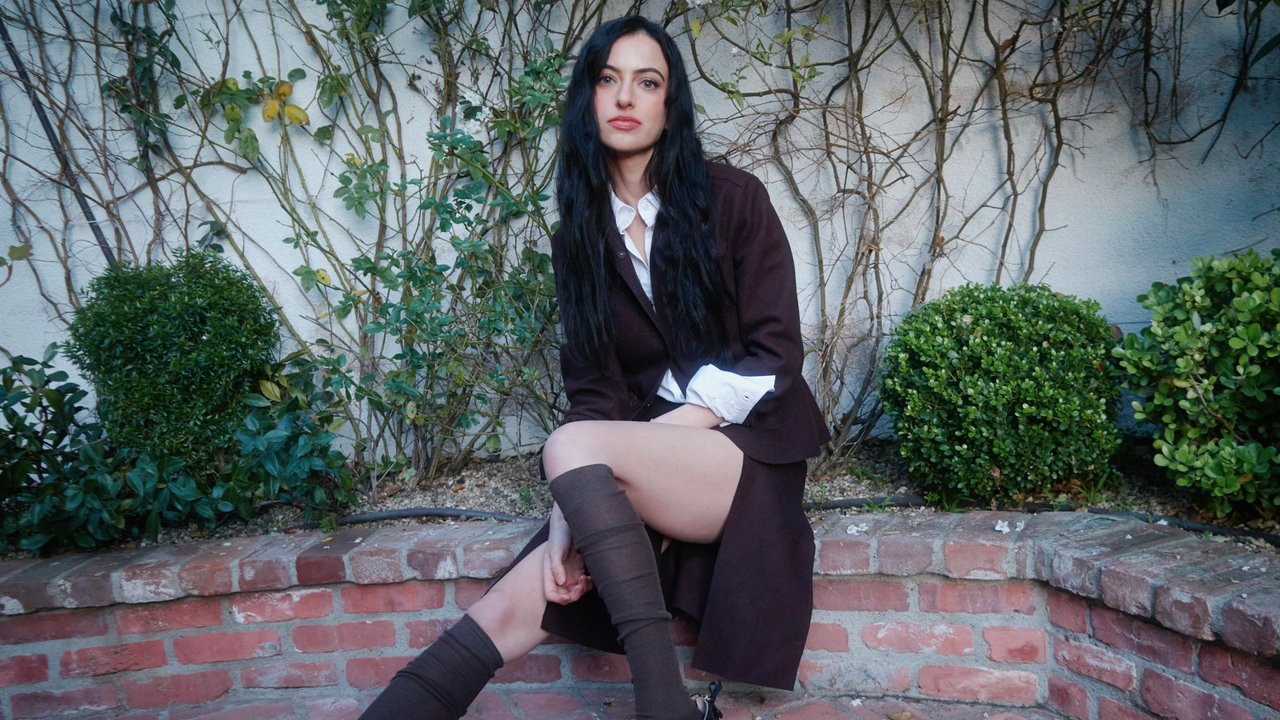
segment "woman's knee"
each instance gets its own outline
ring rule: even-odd
[[[600,421],[580,421],[563,425],[553,431],[544,444],[542,460],[548,481],[553,480],[561,474],[576,468],[598,463],[609,463],[603,450],[598,425],[605,424]]]

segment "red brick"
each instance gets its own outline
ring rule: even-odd
[[[482,580],[459,579],[453,583],[454,589],[454,602],[459,609],[465,610],[486,594],[490,582]]]
[[[1000,580],[1009,578],[1012,565],[1014,544],[1020,532],[1017,528],[1029,518],[1023,513],[992,512],[981,511],[964,514],[945,539],[943,545],[944,566],[951,577],[981,580]],[[1005,522],[1011,529],[1007,532],[1001,533],[995,529],[998,522]]]
[[[451,524],[439,524],[422,527],[419,539],[406,550],[405,560],[407,565],[421,580],[441,580],[459,578],[459,570],[457,552],[461,546],[471,541],[487,529],[488,524],[477,522],[464,522]]]
[[[148,633],[215,626],[222,625],[221,601],[216,599],[190,599],[176,602],[120,608],[115,611],[115,616],[118,633],[122,635]]]
[[[385,687],[396,673],[412,660],[413,656],[393,656],[391,657],[356,658],[347,661],[346,668],[347,682],[354,688],[358,690],[366,690],[374,688]]]
[[[237,563],[237,584],[241,592],[280,589],[288,588],[295,584],[293,577],[297,555],[313,544],[319,543],[326,535],[318,533],[300,533],[288,535],[268,537],[254,550]]]
[[[1252,700],[1266,704],[1275,709],[1280,709],[1280,670],[1260,663],[1256,659],[1211,645],[1206,644],[1201,646],[1199,672],[1200,676],[1208,682],[1221,687],[1234,686],[1242,691],[1245,696]]]
[[[6,687],[43,682],[48,679],[48,657],[42,654],[5,657],[0,657],[0,687]]]
[[[145,682],[124,680],[124,688],[127,706],[134,709],[146,709],[168,707],[173,705],[198,704],[215,700],[227,694],[232,686],[232,678],[227,670],[212,670],[193,674],[160,676]]]
[[[445,588],[442,582],[409,582],[395,585],[357,586],[349,586],[341,588],[341,595],[344,611],[350,614],[360,614],[394,612],[415,612],[420,610],[441,608],[444,604]]]
[[[1249,559],[1251,555],[1228,557],[1210,566],[1211,570],[1186,574],[1171,579],[1157,590],[1154,617],[1162,626],[1182,633],[1206,640],[1216,640],[1213,623],[1215,612],[1236,596],[1276,582],[1273,575],[1261,576],[1257,571],[1257,562]],[[1251,571],[1242,570],[1243,566],[1251,566]]]
[[[358,720],[362,712],[360,705],[354,698],[322,698],[320,699],[309,699],[305,701],[308,720]]]
[[[942,655],[973,655],[973,639],[972,632],[967,626],[939,624],[922,624],[903,622],[865,624],[861,630],[861,640],[868,648],[904,653],[926,653]]]
[[[1121,704],[1106,697],[1100,697],[1098,701],[1098,720],[1154,720],[1153,716]]]
[[[1251,714],[1241,706],[1177,680],[1148,667],[1143,673],[1141,685],[1141,695],[1148,708],[1157,714],[1182,720],[1251,720]]]
[[[1229,543],[1213,543],[1190,538],[1161,545],[1151,549],[1134,553],[1110,561],[1101,569],[1100,580],[1103,601],[1110,607],[1140,618],[1153,616],[1156,590],[1171,578],[1178,577],[1194,568],[1198,568],[1231,556],[1246,553],[1245,548]]]
[[[1280,655],[1280,587],[1252,592],[1228,602],[1222,610],[1222,637],[1227,644],[1237,649],[1263,656]]]
[[[570,695],[562,693],[512,693],[511,698],[526,716],[531,720],[543,720],[582,709],[581,704]]]
[[[121,569],[118,574],[120,586],[117,597],[118,602],[134,604],[169,601],[186,596],[179,580],[178,571],[182,564],[201,552],[202,547],[198,545],[161,546],[152,552]]]
[[[121,569],[130,565],[153,552],[152,547],[88,555],[87,560],[62,576],[51,590],[61,607],[79,608],[110,605],[117,602],[113,585],[113,579]]]
[[[249,537],[200,544],[201,551],[181,565],[178,570],[178,580],[181,588],[187,595],[206,596],[230,595],[234,590],[232,567],[232,563],[250,555],[263,541],[263,537]]]
[[[1050,621],[1053,625],[1066,630],[1083,634],[1088,632],[1087,622],[1088,612],[1088,605],[1086,600],[1072,594],[1053,589],[1049,589],[1046,594],[1048,615]]]
[[[358,584],[383,584],[403,582],[406,578],[402,563],[402,559],[408,549],[414,546],[424,533],[420,526],[396,528],[382,528],[346,555],[353,579]]]
[[[1038,692],[1038,680],[1034,674],[1022,671],[996,670],[978,667],[925,666],[919,669],[918,678],[920,690],[925,696],[958,700],[1028,704],[1035,704]]]
[[[1035,663],[1047,663],[1046,639],[1044,631],[1038,628],[989,626],[982,629],[983,640],[988,644],[987,658],[996,662]]]
[[[799,668],[798,679],[803,688],[810,693],[891,693],[908,691],[911,684],[911,676],[908,667],[881,663],[870,664],[850,662],[843,659],[835,660],[818,660],[802,659]]]
[[[492,691],[483,691],[472,703],[466,715],[464,715],[463,720],[516,720],[513,713],[503,700],[501,695]]]
[[[328,616],[333,612],[334,606],[333,593],[328,589],[299,589],[280,592],[265,592],[240,595],[232,598],[230,602],[232,616],[237,623],[277,622],[295,619],[310,619]]]
[[[437,640],[440,636],[461,618],[452,618],[450,619],[436,619],[421,621],[411,621],[406,624],[409,634],[409,648],[425,648]]]
[[[631,675],[629,665],[624,655],[593,652],[581,652],[571,656],[570,671],[573,677],[577,679],[591,682],[629,682]]]
[[[539,523],[527,522],[519,522],[503,525],[491,526],[475,539],[462,545],[462,570],[461,575],[474,578],[492,578],[510,565],[519,551],[538,528]]]
[[[1107,608],[1098,607],[1093,610],[1093,630],[1095,638],[1111,647],[1131,653],[1160,664],[1187,673],[1192,672],[1194,647],[1188,638]]]
[[[1083,513],[1050,512],[1026,516],[1026,524],[1014,542],[1013,550],[1015,570],[1014,577],[1043,580],[1048,577],[1047,568],[1055,547],[1066,537],[1071,537],[1087,532],[1091,532],[1102,526],[1114,525],[1113,519],[1102,516]]]
[[[1024,585],[1002,585],[947,583],[919,583],[919,609],[924,612],[947,612],[973,614],[1005,614],[1013,612],[1029,615],[1036,614],[1035,592],[1033,587]]]
[[[297,554],[296,561],[297,580],[299,585],[323,585],[350,581],[345,560],[345,556],[374,534],[374,530],[368,529],[349,528],[326,534],[317,542]]]
[[[292,703],[284,702],[240,705],[233,707],[218,706],[202,708],[190,708],[174,709],[169,712],[169,720],[194,720],[198,717],[202,720],[272,720],[286,716],[290,716],[294,713]]]
[[[1136,669],[1133,663],[1120,656],[1100,648],[1075,642],[1061,637],[1054,642],[1054,657],[1058,664],[1076,673],[1097,679],[1124,690],[1130,690],[1136,686]]]
[[[275,656],[281,654],[281,642],[276,629],[229,633],[210,633],[182,637],[173,639],[173,650],[178,661],[183,664],[199,664]]]
[[[144,642],[94,647],[64,651],[60,661],[60,676],[66,678],[101,675],[125,671],[162,667],[168,663],[163,640],[153,640]]]
[[[893,611],[902,612],[908,610],[908,593],[905,585],[897,581],[850,580],[827,578],[816,578],[813,583],[813,605],[815,609],[826,610],[861,611]]]
[[[778,715],[779,720],[846,720],[846,715],[824,702],[814,702],[794,710]]]
[[[337,666],[330,662],[316,663],[288,663],[241,669],[241,684],[247,688],[292,688],[330,686],[338,684]]]
[[[880,515],[856,515],[832,520],[826,529],[818,533],[817,563],[816,572],[824,574],[845,575],[869,574],[873,572],[872,563],[873,550],[878,534],[896,521],[896,517]],[[857,534],[849,533],[849,527],[855,527]]]
[[[106,620],[99,611],[82,610],[66,612],[52,612],[11,618],[0,620],[0,645],[13,645],[74,638],[97,637],[106,635],[108,631]]]
[[[1048,705],[1078,720],[1090,720],[1090,706],[1088,693],[1083,687],[1067,681],[1056,675],[1048,677]]]
[[[116,691],[113,687],[102,685],[60,692],[38,692],[12,695],[11,700],[13,718],[38,718],[70,714],[90,710],[104,710],[117,707],[119,703]]]
[[[22,563],[15,565],[16,571],[11,573],[0,585],[0,610],[7,614],[22,614],[57,607],[61,605],[50,585],[60,577],[86,562],[93,555],[85,554],[76,554],[67,556]]]
[[[848,631],[844,626],[837,623],[811,623],[805,646],[805,650],[824,650],[834,652],[849,652],[849,647]]]
[[[1099,578],[1103,565],[1115,558],[1137,551],[1145,550],[1187,538],[1184,531],[1169,526],[1124,522],[1109,531],[1066,538],[1056,547],[1048,580],[1052,585],[1085,597],[1098,598],[1102,596]]]
[[[307,653],[391,647],[396,643],[396,633],[394,624],[389,620],[345,623],[334,625],[325,625],[299,626],[293,630],[293,640],[296,648],[301,652]]]
[[[881,574],[908,576],[928,572],[932,569],[935,549],[939,548],[946,535],[959,520],[961,516],[948,513],[940,513],[902,520],[880,534],[877,545],[878,570]]]
[[[501,684],[518,682],[533,683],[544,683],[555,682],[561,678],[561,661],[558,656],[546,654],[530,653],[516,660],[505,664],[495,675],[491,682]]]

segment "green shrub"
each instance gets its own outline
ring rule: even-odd
[[[24,549],[38,549],[52,540],[88,547],[120,536],[126,523],[120,509],[124,470],[107,445],[100,425],[92,421],[89,412],[79,404],[87,394],[50,363],[56,355],[56,345],[50,345],[41,361],[19,356],[13,358],[10,366],[0,369],[0,416],[4,417],[0,433],[0,548],[14,543]]]
[[[173,265],[117,266],[91,281],[86,301],[75,315],[66,352],[92,382],[98,397],[98,412],[108,434],[116,446],[178,460],[194,470],[209,460],[218,449],[228,446],[247,413],[239,398],[255,384],[279,339],[277,322],[269,303],[250,276],[213,254],[194,252],[181,256]]]
[[[1048,491],[1053,484],[1074,480],[1097,483],[1110,476],[1109,459],[1120,441],[1113,420],[1113,404],[1119,392],[1103,366],[1113,341],[1096,302],[1056,294],[1043,286],[1019,285],[1008,289],[970,284],[957,288],[905,315],[886,349],[881,368],[880,396],[900,438],[902,455],[931,496],[954,499],[1019,498]]]
[[[1266,515],[1273,515],[1280,500],[1280,465],[1276,457],[1280,433],[1280,287],[1280,249],[1266,259],[1253,251],[1217,260],[1212,256],[1192,259],[1192,273],[1172,286],[1158,283],[1137,299],[1153,314],[1150,326],[1126,337],[1123,346],[1114,349],[1123,385],[1143,399],[1134,403],[1135,418],[1157,425],[1155,461],[1180,485],[1200,492],[1212,510],[1222,517],[1244,502]]]

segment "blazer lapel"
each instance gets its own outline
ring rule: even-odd
[[[624,241],[620,233],[615,228],[611,227],[608,232],[607,243],[607,250],[617,270],[652,321],[666,341],[667,337],[652,304],[644,292],[634,268],[629,251],[626,249]]]

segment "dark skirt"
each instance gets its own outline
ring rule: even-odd
[[[692,667],[732,680],[792,691],[811,620],[814,537],[801,507],[806,473],[805,461],[773,466],[744,455],[742,474],[719,542],[712,544],[695,544],[672,540],[665,551],[661,551],[662,535],[649,529],[666,603],[673,616],[685,615],[701,622]],[[541,626],[546,631],[603,652],[624,653],[605,604],[594,589],[572,604],[547,603]],[[549,527],[545,523],[513,562],[512,566],[546,541]]]

